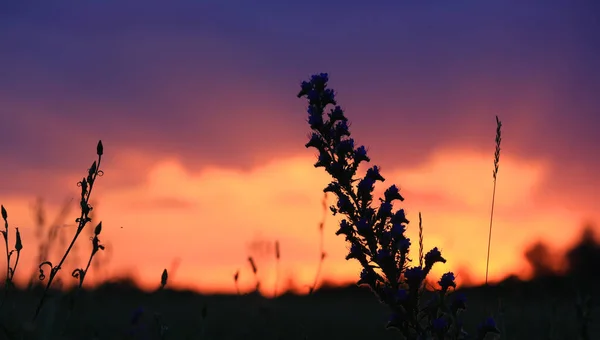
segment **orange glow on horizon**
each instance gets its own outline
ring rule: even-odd
[[[112,276],[132,276],[145,289],[157,288],[163,268],[172,269],[169,281],[172,287],[196,289],[206,292],[235,292],[233,276],[238,268],[241,273],[239,284],[243,291],[251,291],[255,280],[247,262],[249,254],[256,258],[263,294],[272,295],[276,274],[273,244],[278,239],[282,252],[278,285],[280,293],[289,288],[287,282],[293,282],[297,292],[306,292],[314,279],[320,254],[318,224],[322,217],[321,201],[323,188],[328,182],[327,173],[313,167],[314,157],[305,155],[276,160],[245,172],[209,166],[195,173],[185,168],[176,158],[162,159],[147,169],[149,156],[128,152],[118,157],[124,162],[104,166],[105,175],[98,180],[91,199],[97,203],[97,219],[103,222],[101,240],[109,249],[98,257],[111,260],[104,268],[92,269],[86,280],[88,286]],[[430,280],[436,281],[443,272],[454,270],[460,283],[481,284],[484,278],[492,182],[491,175],[492,161],[490,155],[453,149],[439,150],[419,167],[384,168],[385,186],[378,185],[374,196],[379,197],[388,185],[397,184],[407,200],[397,207],[404,207],[411,222],[408,229],[413,255],[418,252],[418,211],[423,214],[425,252],[437,245],[448,262],[434,268]],[[525,160],[503,155],[498,180],[490,270],[492,282],[514,273],[526,279],[528,271],[523,255],[524,249],[535,240],[542,239],[552,247],[565,248],[579,236],[577,227],[564,231],[564,221],[578,221],[582,216],[555,206],[546,206],[535,195],[549,165],[542,160]],[[360,270],[358,263],[344,260],[348,250],[343,238],[335,235],[338,218],[328,213],[324,233],[325,259],[320,280],[338,284],[355,282]],[[5,197],[3,204],[8,209],[11,226],[19,226],[23,236],[24,249],[16,278],[19,283],[26,281],[35,266],[36,246],[30,208],[33,197]],[[78,263],[69,262],[62,277],[68,284],[71,271],[89,255],[89,238],[84,232],[79,241]],[[131,171],[146,175],[140,185],[120,186],[110,182]],[[65,237],[72,237],[73,212],[65,223]],[[59,210],[58,204],[48,204],[48,212],[52,215]],[[561,233],[547,233],[546,230],[561,230]],[[54,252],[51,261],[58,257]]]

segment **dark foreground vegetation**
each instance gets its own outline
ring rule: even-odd
[[[352,286],[343,288],[325,287],[308,296],[286,294],[276,299],[267,299],[255,294],[241,295],[201,295],[187,291],[174,291],[167,289],[147,294],[126,281],[108,283],[92,291],[81,291],[68,321],[71,293],[52,292],[47,308],[43,311],[37,329],[31,327],[24,339],[42,339],[44,334],[56,334],[46,339],[160,339],[161,326],[165,339],[398,339],[397,332],[385,329],[383,321],[387,319],[389,312],[386,306],[377,302],[368,289]],[[549,277],[523,283],[516,279],[508,279],[496,286],[459,289],[467,298],[466,328],[475,329],[482,316],[494,313],[505,339],[577,339],[572,335],[580,333],[581,318],[578,314],[576,283],[572,278]],[[22,320],[29,320],[42,290],[14,291],[9,302],[12,308],[5,308],[2,312],[7,332],[14,328],[28,329]],[[600,323],[589,322],[589,339],[600,339]],[[599,320],[598,309],[590,311],[592,320]],[[590,290],[591,301],[598,301],[598,293]]]

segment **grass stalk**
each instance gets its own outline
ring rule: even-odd
[[[495,197],[497,181],[497,176],[499,168],[501,137],[501,130],[502,124],[497,115],[496,118],[497,125],[496,136],[496,140],[495,138],[496,145],[494,157],[494,161],[493,180],[494,180],[492,198],[489,229],[488,242],[487,252],[486,267],[485,285],[487,286],[488,284],[489,264],[492,233],[493,219],[494,210],[495,202]]]

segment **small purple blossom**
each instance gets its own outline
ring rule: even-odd
[[[439,248],[435,247],[429,251],[425,256],[425,266],[429,268],[431,268],[436,262],[440,262],[444,263],[447,261],[441,256],[441,252],[437,249]]]
[[[354,155],[354,159],[356,163],[359,163],[363,161],[370,161],[369,157],[367,156],[367,152],[365,147],[363,146],[359,146],[355,151]]]
[[[340,138],[344,136],[350,136],[349,128],[347,122],[345,121],[339,121],[335,126],[333,133],[336,138]]]
[[[319,101],[320,97],[319,92],[313,89],[309,91],[307,96],[311,104],[315,104]]]
[[[360,277],[360,279],[357,284],[359,285],[364,284],[366,284],[370,286],[373,286],[375,281],[376,281],[376,276],[372,269],[368,269],[364,268],[361,272]]]
[[[451,287],[456,288],[455,277],[454,273],[452,272],[448,272],[444,274],[443,274],[441,278],[438,282],[438,283],[441,287],[443,291],[447,291],[449,287]]]
[[[338,182],[331,182],[331,183],[327,185],[327,186],[324,190],[325,193],[330,192],[336,193],[337,194],[341,192],[341,188]]]
[[[404,209],[400,209],[392,216],[391,221],[391,223],[396,224],[404,224],[409,223],[409,222],[406,217]]]
[[[398,199],[396,200],[404,201],[404,198],[400,195],[399,190],[396,185],[391,185],[384,193],[385,201],[388,202],[393,202],[391,201]]]
[[[345,155],[350,154],[353,152],[354,148],[354,139],[350,138],[342,140],[339,144],[338,144],[336,148],[339,155]]]
[[[299,98],[304,96],[308,94],[308,93],[313,87],[313,86],[312,82],[308,82],[304,81],[301,84],[301,90],[298,94],[297,97]]]
[[[372,178],[371,178],[366,177],[361,180],[360,181],[358,185],[358,194],[363,197],[368,195],[373,191],[375,182]]]
[[[343,219],[340,223],[340,228],[336,233],[336,235],[338,235],[342,234],[347,235],[351,233],[352,231],[351,225],[349,224],[347,220]]]
[[[324,167],[327,169],[330,167],[332,160],[330,156],[325,152],[320,152],[317,162],[313,165],[317,168],[320,167]]]
[[[313,86],[318,88],[323,87],[325,86],[329,79],[328,77],[328,73],[319,73],[321,74],[311,76],[311,82]]]
[[[325,89],[323,93],[322,98],[323,102],[322,105],[325,106],[329,104],[336,104],[335,98],[335,94],[333,90],[331,89]]]
[[[370,178],[376,181],[380,181],[382,182],[386,180],[381,176],[379,167],[377,166],[373,166],[373,167],[367,170],[366,177],[369,178]]]
[[[323,141],[321,137],[317,134],[312,132],[309,142],[305,144],[305,146],[306,148],[313,147],[317,149],[321,149],[323,145]],[[309,123],[310,125],[310,120]]]
[[[335,106],[335,108],[331,110],[330,114],[329,112],[330,121],[332,122],[341,121],[345,122],[348,120],[347,119],[344,115],[344,113],[340,106]]]

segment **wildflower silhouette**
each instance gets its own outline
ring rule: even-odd
[[[405,236],[408,220],[403,209],[393,210],[393,202],[405,200],[395,185],[391,185],[384,193],[377,208],[373,207],[373,192],[376,182],[385,182],[378,166],[371,166],[362,179],[356,176],[360,163],[370,162],[365,146],[356,146],[349,130],[348,120],[343,110],[336,103],[334,90],[327,88],[328,74],[321,73],[302,83],[298,98],[306,97],[308,101],[308,123],[312,130],[306,147],[319,150],[318,159],[314,166],[324,168],[334,179],[323,191],[337,195],[337,205],[329,207],[334,215],[339,214],[344,216],[335,235],[343,235],[350,244],[350,251],[346,259],[356,259],[363,266],[357,285],[367,285],[381,301],[390,307],[392,313],[387,328],[397,328],[406,339],[462,339],[467,337],[458,314],[466,308],[464,296],[459,296],[450,302],[447,295],[450,287],[456,288],[454,273],[450,272],[443,275],[439,283],[441,288],[424,307],[419,302],[426,277],[437,262],[446,262],[437,247],[425,254],[423,263],[418,266],[410,266],[409,249],[411,244],[410,239]],[[493,319],[487,319],[480,328],[476,338],[482,339],[489,333],[499,333]],[[330,105],[334,106],[325,116],[325,110]]]

